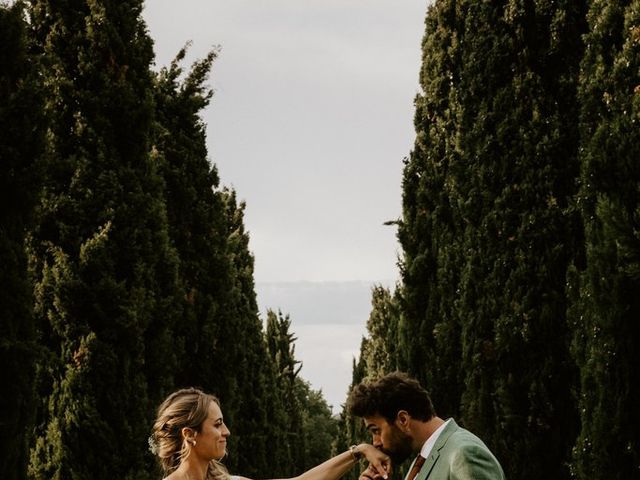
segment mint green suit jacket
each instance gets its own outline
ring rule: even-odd
[[[414,480],[505,480],[504,473],[498,461],[488,448],[479,438],[470,432],[458,426],[452,418],[449,423],[441,433],[424,464]]]

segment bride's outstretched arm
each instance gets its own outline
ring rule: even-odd
[[[383,478],[387,478],[388,473],[391,469],[390,459],[387,455],[372,445],[363,443],[352,447],[346,451],[301,474],[293,480],[337,480],[359,463],[357,460],[362,457],[366,458],[369,463]]]
[[[365,458],[369,463],[369,468],[374,471],[383,478],[386,479],[391,472],[391,464],[389,456],[375,447],[369,444],[365,443],[353,446],[348,450],[329,459],[321,464],[316,466],[296,477],[287,480],[338,480],[358,463],[358,458]],[[239,480],[250,480],[243,477],[239,477]]]

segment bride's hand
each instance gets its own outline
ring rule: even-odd
[[[381,476],[370,464],[365,470],[361,472],[358,480],[382,480],[386,477]],[[387,475],[386,472],[385,475]]]
[[[377,448],[369,444],[363,443],[356,446],[356,453],[362,454],[366,458],[369,463],[367,470],[374,474],[374,478],[380,478],[387,479],[392,470],[391,460],[389,456]]]

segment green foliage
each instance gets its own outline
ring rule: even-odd
[[[423,40],[423,59],[420,77],[423,93],[415,99],[416,110],[414,120],[416,135],[414,150],[405,162],[403,178],[403,218],[399,223],[398,238],[403,249],[401,263],[402,288],[398,290],[400,309],[398,332],[398,366],[411,374],[429,388],[440,414],[444,416],[457,415],[462,382],[458,371],[460,363],[460,321],[454,309],[464,260],[462,253],[461,240],[466,223],[460,216],[458,209],[459,188],[455,174],[461,167],[456,135],[459,105],[456,81],[460,78],[459,29],[461,20],[456,2],[437,2],[430,8],[426,23],[426,33]],[[433,388],[440,383],[448,388]]]
[[[3,478],[24,478],[29,446],[31,479],[151,478],[151,459],[144,448],[155,406],[173,388],[194,384],[219,395],[233,434],[227,463],[232,471],[252,477],[294,475],[328,458],[332,437],[334,453],[366,438],[360,420],[342,414],[338,426],[320,392],[300,378],[289,317],[268,311],[265,331],[258,315],[249,240],[235,192],[220,188],[217,171],[207,158],[205,125],[199,116],[213,95],[205,84],[217,54],[215,50],[183,73],[184,48],[169,67],[154,75],[150,70],[153,54],[138,0],[56,2],[36,0],[28,3],[28,23],[23,22],[23,3],[0,7],[0,146],[1,170],[0,234],[3,382],[0,469]],[[436,0],[427,14],[420,79],[422,90],[415,100],[416,145],[403,170],[403,211],[397,235],[402,246],[401,282],[393,293],[379,286],[372,290],[372,309],[353,374],[353,384],[396,369],[407,370],[429,388],[440,416],[457,416],[494,449],[509,477],[566,479],[571,472],[576,478],[635,478],[640,467],[637,402],[640,398],[637,349],[640,275],[640,137],[640,1],[582,2]]]
[[[0,213],[0,325],[0,353],[2,394],[0,398],[0,477],[9,480],[23,478],[28,462],[28,452],[35,420],[36,402],[34,384],[40,349],[37,343],[37,329],[33,313],[33,301],[25,248],[25,236],[33,221],[33,215],[41,184],[39,159],[43,148],[43,127],[41,86],[37,81],[37,57],[31,54],[21,3],[10,6],[0,5],[0,99]]]
[[[155,408],[171,389],[191,385],[218,394],[233,434],[228,463],[231,470],[253,477],[301,471],[328,453],[335,423],[323,398],[298,377],[288,326],[279,332],[289,344],[292,368],[284,374],[285,364],[271,359],[257,307],[253,278],[253,259],[243,221],[244,203],[237,204],[235,192],[219,188],[218,174],[207,158],[205,126],[199,116],[213,95],[205,84],[217,51],[196,62],[183,77],[184,48],[169,67],[156,74],[151,73],[152,43],[141,20],[142,1],[88,1],[54,2],[36,0],[28,3],[28,23],[23,22],[23,4],[0,8],[0,36],[4,47],[0,59],[0,147],[2,175],[0,228],[2,334],[0,350],[4,363],[1,431],[3,478],[26,478],[41,479],[155,478],[146,442]]]
[[[34,269],[36,273],[36,310],[56,363],[50,367],[41,387],[46,394],[30,468],[32,478],[147,478],[150,460],[143,449],[130,446],[145,444],[154,407],[171,386],[176,364],[169,345],[175,316],[177,259],[169,244],[162,181],[148,152],[153,108],[150,69],[152,57],[151,42],[140,19],[142,2],[75,2],[71,5],[39,1],[31,3],[32,26],[48,67],[42,72],[47,86],[46,110],[50,118],[46,160],[47,174],[39,217],[32,244]]]
[[[223,383],[223,373],[216,361],[218,356],[225,358],[218,341],[221,324],[230,320],[226,306],[230,292],[230,267],[226,251],[227,239],[226,212],[221,193],[216,191],[219,181],[215,168],[210,165],[207,156],[205,127],[199,115],[208,104],[213,93],[204,86],[216,55],[214,50],[204,59],[194,64],[186,77],[182,79],[183,70],[180,65],[187,51],[183,48],[169,67],[164,69],[157,75],[154,91],[156,110],[152,153],[165,182],[165,198],[170,237],[180,259],[179,272],[181,293],[180,320],[175,327],[172,352],[178,357],[178,367],[175,373],[175,383],[179,386],[197,386],[227,398]]]
[[[636,406],[640,398],[640,378],[637,366],[640,361],[637,345],[640,340],[638,292],[640,288],[640,171],[638,164],[640,149],[640,3],[636,1],[591,2],[588,18],[589,32],[585,38],[586,50],[583,61],[579,95],[581,107],[581,169],[578,201],[585,226],[586,265],[577,264],[571,275],[571,317],[574,328],[573,352],[580,368],[579,407],[581,415],[581,428],[573,453],[572,472],[577,479],[608,479],[637,478],[640,467],[640,435],[635,427],[640,420]]]
[[[459,141],[468,178],[462,194],[462,216],[472,219],[465,229],[464,251],[473,252],[461,279],[461,300],[458,307],[462,321],[463,363],[466,387],[462,397],[462,416],[467,425],[490,443],[505,468],[506,476],[524,478],[567,478],[568,446],[575,434],[576,412],[568,386],[575,381],[568,348],[569,338],[564,290],[567,267],[578,253],[577,242],[581,237],[581,228],[570,207],[575,190],[574,179],[577,174],[577,111],[575,98],[584,5],[574,2],[535,5],[510,1],[502,9],[470,4],[465,27],[472,45],[463,51],[460,87],[462,108]],[[475,59],[484,58],[482,66]]]
[[[289,315],[284,316],[279,310],[277,314],[273,310],[268,310],[266,324],[266,339],[267,349],[275,365],[279,381],[283,390],[287,390],[293,393],[293,386],[302,366],[300,362],[295,359],[295,340],[297,340],[294,334],[290,332],[291,322]]]
[[[295,335],[289,331],[291,322],[288,316],[268,310],[267,314],[265,339],[268,353],[275,367],[277,393],[284,408],[283,412],[285,440],[284,445],[288,450],[289,466],[284,475],[293,476],[298,469],[306,465],[305,457],[306,451],[306,438],[303,425],[303,404],[305,392],[298,376],[302,364],[295,359]]]
[[[312,390],[309,384],[300,378],[296,378],[298,393],[302,407],[302,429],[304,437],[304,463],[297,467],[297,473],[307,470],[325,461],[335,453],[332,448],[333,443],[338,433],[338,420],[333,417],[331,409],[324,398],[321,391]]]
[[[368,337],[364,339],[361,345],[360,358],[365,379],[372,379],[394,371],[398,369],[398,340],[397,342],[399,316],[398,299],[392,296],[389,290],[381,286],[373,286],[372,291],[372,307],[367,324]]]
[[[565,279],[568,265],[580,254],[581,226],[572,206],[577,172],[578,115],[576,89],[584,26],[584,2],[531,2],[512,0],[500,2],[438,1],[429,10],[423,43],[422,92],[416,99],[416,147],[405,164],[403,187],[403,215],[398,235],[403,248],[399,335],[400,367],[417,376],[430,390],[439,415],[456,416],[490,445],[504,466],[508,478],[568,478],[569,447],[576,432],[576,411],[570,386],[574,384],[575,372],[569,352],[569,328],[566,318]]]
[[[282,415],[282,426],[284,434],[283,445],[286,449],[287,464],[283,468],[282,476],[295,476],[327,460],[332,455],[332,443],[338,432],[338,421],[332,417],[331,410],[321,392],[312,390],[309,384],[299,376],[302,365],[295,357],[295,335],[290,331],[291,321],[288,315],[268,310],[267,314],[265,338],[268,353],[275,368],[277,396],[283,411],[274,413],[272,419],[278,420],[278,413]]]

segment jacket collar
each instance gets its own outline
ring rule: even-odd
[[[440,455],[440,451],[445,445],[449,438],[459,427],[453,418],[451,418],[446,426],[439,436],[423,466],[414,480],[425,480],[433,468]]]

